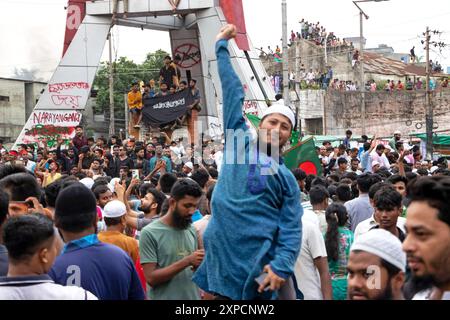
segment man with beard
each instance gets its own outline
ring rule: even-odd
[[[396,147],[396,143],[400,142],[401,138],[401,132],[397,130],[397,131],[394,132],[394,137],[390,140],[389,141],[389,145],[393,150],[397,150]]]
[[[151,300],[200,300],[198,287],[191,280],[193,272],[202,262],[204,255],[197,233],[192,225],[192,217],[198,206],[202,193],[200,186],[194,181],[190,179],[181,179],[173,186],[169,200],[169,208],[167,214],[145,227],[142,231],[140,241],[140,254],[146,280],[149,285],[148,296]]]
[[[450,300],[450,294],[450,177],[446,176],[436,176],[432,177],[419,178],[411,183],[408,187],[408,196],[411,197],[411,203],[407,210],[407,219],[406,224],[407,236],[403,244],[403,248],[407,255],[408,259],[408,264],[412,273],[412,281],[416,288],[412,288],[412,293],[414,294],[425,289],[429,288],[430,280],[434,287],[431,299],[437,299]],[[414,297],[419,299],[425,296],[421,294]]]
[[[303,210],[300,204],[300,190],[293,174],[284,164],[279,153],[288,140],[295,125],[295,116],[291,109],[280,100],[265,110],[256,136],[247,126],[242,111],[245,95],[242,83],[233,68],[228,49],[228,41],[237,35],[236,26],[226,25],[217,36],[216,49],[218,69],[222,84],[224,129],[227,133],[225,144],[224,160],[212,200],[212,217],[204,235],[206,255],[204,261],[192,279],[205,291],[215,295],[217,299],[263,299],[278,298],[283,294],[293,290],[292,274],[301,244],[301,218]],[[233,143],[237,137],[240,143]],[[261,281],[255,281],[261,275]]]
[[[399,239],[388,231],[380,229],[376,229],[368,232],[358,237],[352,245],[347,266],[348,276],[348,300],[403,300],[402,287],[404,283],[404,275],[406,264],[406,255],[402,250],[402,245]]]
[[[76,135],[75,136],[72,140],[73,146],[77,148],[77,150],[81,150],[82,147],[88,145],[88,142],[86,136],[84,136],[83,131],[83,127],[81,126],[76,126],[75,131],[76,131]]]
[[[56,150],[56,154],[58,162],[61,163],[62,167],[62,173],[69,173],[71,168],[74,166],[77,166],[78,162],[78,158],[77,156],[78,152],[75,147],[69,147],[69,149],[65,150],[61,150],[60,148],[61,146],[58,141],[58,145]]]
[[[144,197],[140,200],[141,204],[138,209],[140,212],[133,211],[130,207],[131,206],[127,203],[128,195],[124,201],[127,205],[127,212],[126,221],[127,225],[139,231],[140,231],[149,224],[155,221],[160,218],[159,216],[161,209],[163,203],[166,198],[164,194],[154,188],[147,188],[144,194],[142,194]],[[133,179],[130,185],[130,188],[137,185],[138,180]]]

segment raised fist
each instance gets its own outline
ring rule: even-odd
[[[237,33],[237,29],[235,25],[231,24],[229,24],[223,27],[222,27],[219,33],[216,38],[217,42],[218,41],[223,39],[228,40],[236,37]]]

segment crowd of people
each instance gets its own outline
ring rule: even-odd
[[[298,39],[305,39],[313,42],[318,46],[322,46],[327,48],[327,54],[347,54],[349,63],[351,61],[352,68],[356,70],[360,65],[360,53],[358,49],[355,49],[353,43],[339,38],[332,32],[328,32],[325,27],[321,26],[320,22],[314,23],[309,22],[302,19],[300,22],[300,32],[291,31],[290,42],[289,47]],[[324,70],[312,69],[308,70],[301,64],[299,77],[290,76],[290,81],[300,83],[300,89],[329,89],[343,91],[359,91],[358,81],[352,80],[334,79],[333,76],[332,66],[327,66]],[[406,78],[405,81],[397,80],[398,81],[391,80],[383,81],[377,84],[374,79],[369,81],[365,84],[365,90],[373,92],[378,91],[424,90],[426,85],[421,78]],[[259,49],[261,57],[266,58],[274,59],[275,62],[281,62],[282,53],[280,48],[277,44],[275,51],[268,45],[267,52],[262,48]],[[448,88],[448,78],[436,79],[431,77],[429,86],[431,90],[443,89]],[[280,82],[275,79],[281,75],[275,74],[270,77],[275,80],[271,82],[277,93],[282,91],[280,88]],[[437,62],[430,61],[430,67],[433,72],[443,72],[442,66]],[[411,62],[416,63],[416,58],[413,47],[411,50]],[[309,57],[303,57],[305,60]]]
[[[222,300],[256,299],[357,300],[450,299],[450,210],[449,205],[450,189],[449,166],[446,160],[424,161],[419,149],[404,142],[398,131],[386,146],[376,138],[361,137],[361,149],[356,146],[350,129],[341,145],[334,149],[328,141],[316,149],[324,172],[320,176],[309,174],[300,169],[289,170],[267,147],[282,149],[288,141],[295,123],[293,111],[280,100],[264,111],[256,139],[241,144],[230,143],[228,137],[219,142],[205,141],[202,146],[187,146],[180,141],[172,141],[165,135],[143,142],[130,137],[122,141],[116,136],[94,139],[86,137],[82,127],[76,127],[76,135],[66,149],[61,138],[53,151],[44,146],[36,151],[24,144],[9,153],[0,143],[0,299],[36,299],[119,300],[135,299]],[[216,49],[218,68],[224,94],[224,129],[243,131],[249,130],[242,114],[244,89],[232,66],[227,42],[236,36],[236,28],[228,24],[217,36]],[[236,157],[243,154],[256,158],[256,162],[236,163]],[[250,145],[256,142],[265,147],[252,149]]]
[[[185,90],[189,90],[193,98],[193,103],[189,105],[186,114],[172,122],[161,124],[159,129],[167,129],[174,130],[186,124],[188,117],[190,117],[193,109],[201,111],[200,100],[200,91],[197,87],[197,80],[193,79],[189,79],[189,84],[185,81],[181,79],[181,72],[177,65],[181,59],[178,55],[173,59],[169,56],[164,57],[164,65],[160,70],[158,83],[160,88],[157,88],[155,79],[151,79],[149,83],[137,82],[132,83],[132,87],[127,96],[127,102],[131,116],[129,126],[138,130],[141,126],[142,116],[142,109],[145,104],[145,100],[151,98],[168,96]]]

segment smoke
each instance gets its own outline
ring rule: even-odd
[[[14,78],[17,79],[29,81],[39,81],[43,83],[44,79],[40,74],[40,70],[37,68],[33,68],[29,69],[25,68],[19,68],[15,67],[14,70]]]

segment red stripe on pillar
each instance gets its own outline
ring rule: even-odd
[[[74,37],[86,14],[86,2],[90,0],[69,0],[68,2],[67,9],[66,28],[64,42],[63,52],[62,56],[64,56]]]
[[[244,12],[243,7],[242,0],[220,0],[220,5],[223,11],[228,23],[236,25],[238,33],[235,40],[240,50],[246,51],[250,51],[249,41],[248,40],[246,28]]]

